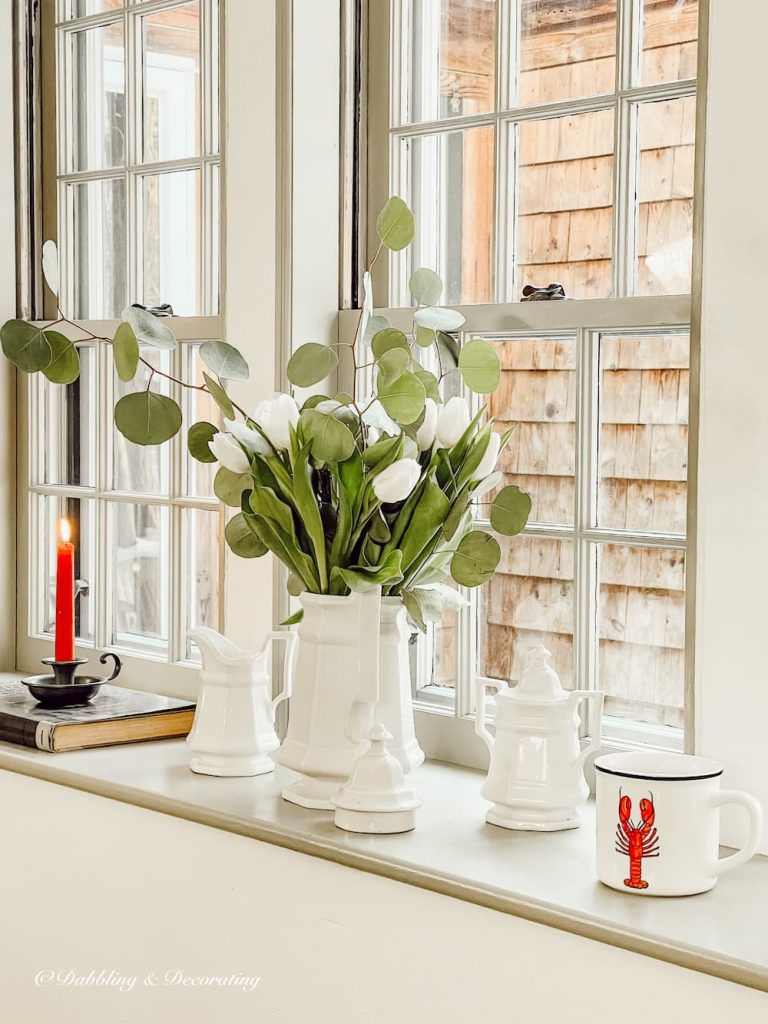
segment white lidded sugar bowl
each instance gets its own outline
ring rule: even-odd
[[[488,747],[491,755],[488,775],[480,793],[493,804],[486,817],[487,822],[509,829],[551,831],[575,828],[580,824],[579,807],[588,799],[589,791],[584,775],[585,760],[600,746],[603,693],[595,690],[565,691],[551,663],[551,654],[541,645],[536,645],[528,654],[525,671],[519,684],[513,688],[503,681],[476,680],[476,731]],[[584,700],[591,700],[590,744],[582,751],[579,736],[580,724],[579,705]],[[496,688],[495,740],[486,726],[486,686]]]

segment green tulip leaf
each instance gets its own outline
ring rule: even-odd
[[[231,471],[222,465],[218,470],[214,479],[214,493],[219,500],[230,507],[241,508],[243,493],[253,488],[253,481],[249,473],[239,474]]]
[[[342,462],[351,456],[355,448],[354,436],[347,426],[333,415],[320,412],[314,408],[301,413],[300,422],[305,440],[310,443],[312,457],[325,462]]]
[[[425,406],[426,394],[424,385],[416,375],[410,372],[405,372],[399,377],[393,380],[382,379],[380,374],[377,384],[377,396],[381,404],[389,416],[401,425],[406,425],[415,421],[421,414]]]
[[[454,331],[460,329],[465,321],[465,317],[455,309],[433,306],[429,306],[416,311],[414,315],[414,322],[419,326],[431,329],[435,331]]]
[[[127,382],[133,380],[137,371],[140,355],[138,342],[132,327],[127,322],[122,322],[118,327],[113,339],[112,350],[116,371],[120,380]]]
[[[435,343],[436,337],[435,331],[430,328],[416,325],[415,337],[416,343],[423,348],[429,348]]]
[[[427,632],[426,624],[422,615],[421,609],[418,598],[413,591],[406,590],[402,590],[400,595],[406,610],[408,617],[416,628],[423,633]]]
[[[304,613],[304,609],[300,609],[293,613],[285,619],[281,621],[280,626],[289,626],[299,624],[303,619]]]
[[[189,428],[187,438],[188,451],[193,458],[202,463],[212,463],[217,461],[216,457],[210,450],[209,443],[218,431],[216,426],[206,421],[201,421],[194,424]]]
[[[377,359],[381,357],[384,353],[393,349],[399,349],[410,353],[410,348],[405,334],[397,328],[385,328],[377,333],[372,339],[371,344],[372,352]]]
[[[458,364],[465,385],[471,390],[479,394],[489,394],[494,392],[499,386],[501,375],[501,365],[499,357],[493,346],[481,339],[473,339],[460,349]]]
[[[508,536],[514,536],[522,532],[528,521],[532,506],[531,497],[514,485],[504,486],[496,496],[490,506],[490,519],[493,529],[499,533]]]
[[[251,529],[242,513],[238,513],[227,522],[224,532],[225,539],[231,551],[236,555],[243,558],[255,558],[260,557],[267,553],[268,548]]]
[[[80,375],[80,360],[78,352],[72,340],[57,331],[46,331],[45,335],[50,345],[52,354],[51,361],[43,370],[44,375],[53,383],[65,385],[72,384]]]
[[[415,224],[413,214],[403,200],[393,195],[388,201],[378,216],[376,223],[377,234],[382,244],[393,251],[400,251],[412,242],[415,232]]]
[[[209,392],[226,419],[235,419],[235,414],[233,405],[222,385],[204,372],[203,377]]]
[[[413,591],[413,595],[417,598],[423,620],[428,624],[438,623],[446,612],[457,611],[468,605],[467,599],[454,588],[443,583],[436,583],[426,586],[416,586]]]
[[[52,357],[51,345],[42,329],[23,320],[17,319],[7,321],[0,330],[0,341],[4,355],[23,372],[31,373],[44,370],[50,362]]]
[[[401,564],[402,556],[400,550],[394,550],[387,555],[383,562],[376,566],[367,566],[357,565],[346,568],[335,566],[331,572],[331,582],[342,580],[352,592],[364,593],[372,590],[377,587],[399,582],[402,578]]]
[[[436,334],[437,345],[443,373],[458,367],[459,351],[459,346],[457,340],[451,335],[445,332],[441,331]]]
[[[199,354],[206,366],[221,379],[244,381],[248,379],[250,374],[248,364],[237,348],[223,341],[207,341],[200,346]]]
[[[288,378],[294,385],[302,387],[309,387],[322,380],[335,370],[338,365],[339,360],[335,349],[328,346],[316,343],[308,343],[303,345],[295,351],[288,362],[287,371]]]
[[[457,584],[468,587],[475,587],[483,584],[492,578],[501,557],[501,550],[498,543],[492,535],[482,531],[474,530],[464,536],[458,546],[451,561],[451,575]]]
[[[120,399],[115,406],[114,417],[117,428],[123,436],[134,443],[145,446],[161,444],[173,437],[180,429],[182,422],[182,410],[172,398],[150,391],[141,391],[129,394]]]
[[[176,345],[176,338],[171,330],[164,321],[165,318],[159,318],[145,310],[135,306],[130,306],[122,311],[122,320],[130,325],[133,330],[139,344],[162,350],[172,350]]]
[[[439,276],[432,270],[427,268],[419,268],[412,274],[409,283],[410,293],[417,306],[433,306],[439,302],[443,289],[443,283]]]
[[[402,376],[409,367],[411,361],[410,352],[401,348],[393,348],[384,352],[376,361],[379,372],[379,381],[382,382],[392,381]]]

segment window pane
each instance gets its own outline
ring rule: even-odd
[[[494,429],[500,431],[515,427],[501,458],[500,467],[504,473],[504,484],[515,484],[530,495],[532,500],[531,522],[572,525],[574,520],[575,484],[576,341],[573,337],[496,341],[495,346],[502,363],[501,387],[489,398],[490,413],[496,421]]]
[[[661,102],[640,104],[638,113],[640,161],[637,206],[636,294],[681,294],[690,292],[691,274],[695,121],[696,97],[690,96]]]
[[[65,188],[66,218],[71,240],[70,249],[64,262],[67,301],[65,312],[76,319],[97,319],[118,318],[126,304],[127,287],[126,278],[127,245],[125,184],[123,178],[67,184]]]
[[[643,34],[642,79],[644,85],[696,77],[697,68],[698,0],[677,0],[673,4],[667,0],[643,0]]]
[[[516,683],[520,681],[528,652],[533,645],[543,643],[553,656],[553,663],[565,688],[573,688],[573,663],[574,597],[573,580],[574,562],[572,542],[523,536],[515,538],[498,538],[502,548],[502,558],[498,572],[482,590],[478,621],[479,674],[493,678],[504,679]]]
[[[194,496],[213,497],[213,481],[218,467],[217,463],[202,463],[190,456],[185,445],[185,494]],[[185,407],[185,423],[187,427],[199,421],[207,421],[218,427],[221,423],[221,414],[215,402],[207,391],[203,392],[186,388],[184,395]],[[205,367],[200,358],[198,344],[184,344],[185,381],[197,383],[202,383],[202,373]]]
[[[167,494],[169,489],[169,474],[170,444],[142,446],[129,441],[114,427],[113,432],[112,471],[113,487],[116,491],[140,494]],[[114,404],[123,396],[146,388],[150,375],[149,368],[140,362],[136,375],[132,381],[122,382],[114,371]],[[158,369],[168,373],[170,363],[168,354],[155,350],[143,348],[140,355]],[[152,389],[166,395],[169,393],[168,382],[162,378],[154,377]]]
[[[95,356],[94,345],[78,346],[81,368],[78,380],[67,386],[52,384],[40,375],[37,381],[39,400],[38,407],[42,421],[38,420],[38,427],[41,431],[37,469],[33,469],[34,483],[93,487],[95,483]]]
[[[606,692],[605,713],[646,723],[683,727],[685,656],[685,568],[683,551],[607,545],[600,547],[598,561],[599,583],[599,642],[598,687]]]
[[[544,103],[614,92],[615,85],[616,17],[616,0],[593,0],[587,4],[582,0],[566,0],[554,4],[549,0],[521,0],[519,101],[521,105]]]
[[[409,89],[405,122],[429,121],[490,111],[495,107],[496,0],[413,0],[412,4],[404,4],[403,8],[410,11],[411,18],[406,30],[410,44],[409,57]]]
[[[123,21],[66,34],[66,109],[67,141],[70,148],[66,166],[73,170],[98,170],[122,165],[125,160],[126,116],[125,97],[125,46]]]
[[[409,248],[410,269],[425,266],[436,270],[446,286],[441,300],[444,304],[489,302],[492,296],[493,211],[494,201],[494,132],[489,126],[407,139],[403,144],[407,169],[408,201],[414,213],[418,228],[414,244]],[[406,288],[398,301],[409,306],[411,299]]]
[[[55,630],[56,562],[56,551],[59,538],[59,521],[63,518],[69,519],[75,551],[75,578],[86,580],[92,589],[98,585],[95,558],[95,501],[61,496],[42,496],[37,499],[41,537],[31,539],[35,550],[42,539],[42,577],[40,590],[41,600],[39,627],[41,632],[53,634]],[[95,591],[91,589],[87,595],[81,594],[75,603],[75,627],[76,637],[88,641],[94,641],[94,627]]]
[[[200,15],[198,3],[191,3],[154,13],[142,18],[144,80],[143,115],[144,161],[149,162],[177,159],[196,155],[200,150]]]
[[[686,333],[649,336],[603,337],[600,344],[600,482],[598,520],[601,526],[616,529],[684,534],[686,530],[688,429],[689,339]]]
[[[65,7],[65,17],[69,19],[73,19],[116,10],[123,8],[123,0],[67,0]]]
[[[197,648],[186,636],[189,631],[199,626],[208,626],[215,629],[219,628],[219,520],[219,512],[190,509],[183,512],[184,549],[187,578],[185,601],[185,633],[186,657],[198,659],[199,655]]]
[[[112,602],[113,606],[112,643],[138,645],[161,652],[166,648],[169,634],[169,512],[167,507],[121,502],[109,502],[110,529],[112,540]]]
[[[613,111],[606,110],[519,124],[519,162],[515,240],[515,298],[520,299],[524,285],[544,286],[551,283],[563,284],[569,298],[597,298],[611,294],[613,156]]]
[[[142,303],[151,307],[170,302],[176,316],[190,316],[208,313],[201,308],[201,209],[200,194],[201,176],[199,170],[193,170],[142,176],[141,181],[143,196],[143,274]]]

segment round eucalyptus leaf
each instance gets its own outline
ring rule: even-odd
[[[207,341],[200,346],[199,355],[207,367],[221,379],[244,381],[249,378],[249,368],[245,359],[235,347],[223,341]]]
[[[404,201],[398,197],[392,196],[377,217],[376,227],[378,236],[383,245],[394,251],[399,251],[411,243],[415,233],[415,225],[413,215]]]
[[[432,270],[428,268],[418,268],[411,276],[409,283],[410,294],[418,306],[433,306],[439,302],[443,289],[443,283],[439,276]]]
[[[387,414],[399,424],[406,425],[415,421],[424,409],[426,397],[426,392],[423,384],[414,373],[406,372],[394,380],[377,380],[377,397]]]
[[[468,533],[463,537],[456,550],[451,561],[451,575],[454,581],[460,585],[470,587],[476,587],[486,582],[492,577],[501,557],[501,549],[495,538],[488,533],[476,530]]]
[[[287,582],[286,587],[290,596],[297,597],[301,595],[306,589],[306,585],[300,576],[295,573],[290,573]]]
[[[365,328],[363,339],[363,344],[371,344],[373,337],[381,331],[391,326],[389,320],[385,317],[378,315],[371,315],[368,319]]]
[[[51,346],[42,329],[23,320],[15,319],[6,322],[0,330],[0,341],[4,355],[21,370],[28,373],[42,371],[50,363],[52,356]]]
[[[493,529],[499,533],[508,536],[518,535],[526,526],[532,507],[531,497],[516,486],[510,485],[504,487],[496,496],[490,506],[490,519]]]
[[[354,400],[353,396],[346,392],[339,392],[334,396],[334,400],[338,402],[342,405],[347,406],[354,404]]]
[[[203,377],[209,392],[226,419],[235,419],[234,408],[231,401],[223,387],[208,374],[203,371]]]
[[[498,388],[501,377],[501,365],[499,357],[493,346],[481,339],[473,339],[461,348],[459,355],[458,366],[466,386],[476,393],[481,394],[490,394]]]
[[[439,383],[434,374],[424,369],[416,369],[414,372],[425,388],[426,397],[438,403],[442,402],[439,389]]]
[[[321,381],[337,368],[339,360],[335,349],[318,343],[308,343],[303,345],[295,351],[288,362],[287,371],[288,378],[294,385],[302,387],[309,387]]]
[[[230,507],[241,508],[243,492],[253,489],[253,480],[249,473],[239,474],[231,471],[225,467],[221,466],[216,473],[214,480],[214,493],[219,500]]]
[[[415,339],[418,345],[423,348],[427,348],[431,346],[435,343],[436,337],[435,331],[430,328],[416,325]]]
[[[438,331],[436,335],[436,340],[442,366],[443,372],[458,367],[459,348],[457,340],[451,335],[443,331]]]
[[[393,349],[400,349],[410,353],[410,349],[406,335],[398,329],[389,327],[380,331],[372,338],[371,345],[372,351],[375,357],[379,358],[386,352]]]
[[[454,331],[460,329],[465,321],[465,317],[454,309],[432,306],[417,310],[414,315],[414,321],[419,326],[436,331]]]
[[[326,462],[341,462],[349,458],[355,447],[354,436],[347,426],[333,415],[320,412],[314,408],[302,412],[299,420],[305,438],[311,445],[311,453],[314,458]]]
[[[401,348],[393,348],[384,352],[376,361],[379,372],[378,379],[380,383],[394,380],[404,374],[410,364],[410,352]]]
[[[225,539],[231,551],[236,555],[243,558],[255,558],[260,557],[267,553],[268,549],[249,527],[242,513],[238,513],[227,522],[224,532]]]
[[[71,384],[80,376],[80,360],[78,352],[72,340],[59,332],[51,330],[44,332],[51,348],[51,361],[42,371],[50,382],[65,385]]]
[[[120,379],[125,382],[131,381],[134,377],[138,368],[139,356],[139,345],[132,327],[124,322],[119,325],[113,339],[112,348],[116,371]]]
[[[157,317],[145,310],[131,305],[122,311],[122,320],[131,326],[139,344],[159,349],[170,350],[176,347],[176,339],[173,333],[162,318]]]
[[[140,445],[158,445],[172,438],[180,429],[182,422],[182,412],[179,406],[172,398],[149,391],[142,391],[129,394],[120,399],[115,406],[114,417],[116,425],[121,434],[129,440]]]
[[[47,239],[42,246],[42,264],[43,274],[45,281],[53,295],[58,298],[60,284],[59,275],[59,262],[56,242],[51,239]]]
[[[217,461],[216,457],[210,450],[209,443],[218,431],[216,426],[206,421],[201,421],[194,424],[189,428],[187,436],[187,445],[190,455],[201,463],[212,463]]]

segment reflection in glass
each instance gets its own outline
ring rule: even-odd
[[[186,576],[186,593],[185,597],[186,633],[200,625],[218,629],[220,624],[219,557],[219,533],[220,517],[217,511],[189,509],[183,511],[184,561]],[[198,658],[197,647],[187,639],[187,657]]]
[[[142,17],[144,81],[143,114],[144,163],[186,158],[200,153],[200,13],[198,3],[188,3]]]
[[[40,536],[34,540],[43,554],[39,564],[42,574],[39,591],[41,598],[39,628],[41,632],[53,634],[55,629],[56,579],[56,551],[59,538],[59,522],[63,517],[69,521],[75,549],[75,578],[88,581],[91,589],[88,594],[81,594],[75,602],[75,632],[77,638],[87,641],[94,641],[94,619],[96,600],[95,588],[98,584],[96,572],[95,549],[95,504],[94,500],[63,496],[45,496],[38,497],[38,508]]]
[[[201,175],[199,169],[148,175],[141,177],[143,212],[143,285],[141,302],[145,305],[154,306],[169,302],[177,316],[192,316],[201,314],[201,246],[202,242],[200,189]]]
[[[642,84],[653,84],[695,78],[697,70],[698,0],[677,0],[673,4],[667,0],[643,0],[642,55]]]
[[[170,449],[169,444],[146,446],[141,446],[126,440],[117,428],[113,426],[113,443],[112,464],[113,486],[115,490],[126,493],[160,495],[168,494]],[[134,379],[123,383],[114,372],[114,395],[115,405],[122,396],[146,389],[150,376],[150,369],[141,362]],[[141,352],[142,358],[158,369],[168,373],[170,363],[168,353],[144,348]],[[168,395],[168,381],[155,375],[151,390]]]
[[[66,112],[71,129],[68,135],[71,148],[67,165],[74,171],[104,169],[123,165],[126,153],[125,59],[124,27],[122,20],[105,25],[66,34]]]
[[[51,383],[40,374],[37,383],[39,390],[39,408],[42,419],[43,442],[40,449],[41,478],[33,481],[49,484],[93,487],[95,483],[95,366],[96,356],[93,345],[80,345],[78,349],[80,360],[80,376],[74,383],[65,386]]]
[[[185,471],[185,493],[191,496],[213,498],[213,481],[218,467],[218,463],[202,463],[192,457],[184,445]],[[221,414],[215,402],[208,392],[185,388],[184,397],[186,407],[185,422],[189,425],[202,421],[211,423],[217,427],[221,427]],[[202,372],[206,369],[199,355],[200,344],[186,343],[184,347],[185,380],[194,383],[202,383]]]
[[[66,303],[66,313],[78,319],[101,319],[118,318],[126,305],[127,291],[126,265],[127,241],[125,188],[124,179],[120,178],[66,184],[66,222],[71,236],[71,251],[62,260],[70,298]]]
[[[169,633],[169,512],[168,507],[124,502],[112,502],[109,507],[112,542],[112,604],[113,610],[112,643],[138,644],[161,650],[167,645]]]

